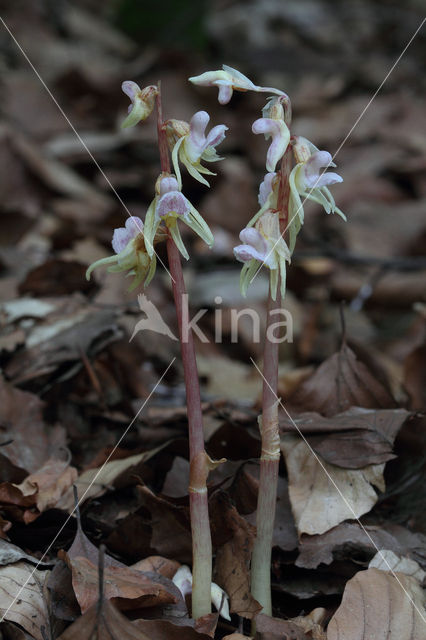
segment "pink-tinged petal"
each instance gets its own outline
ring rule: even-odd
[[[332,157],[330,153],[326,151],[317,151],[311,155],[305,164],[303,170],[304,184],[305,188],[314,188],[324,186],[338,182],[342,182],[344,180],[336,173],[321,174],[321,170],[326,168],[332,164]]]
[[[118,254],[125,249],[128,244],[132,239],[131,234],[124,228],[119,228],[114,230],[112,241],[112,247],[115,253]]]
[[[267,245],[266,241],[257,229],[250,227],[244,229],[240,232],[239,237],[241,241],[244,245],[249,245],[253,247],[257,251],[261,254],[265,254],[267,250]]]
[[[122,91],[131,99],[132,103],[136,97],[136,96],[141,90],[138,84],[132,81],[124,81],[122,84]]]
[[[332,157],[330,153],[326,151],[318,151],[313,153],[306,162],[304,168],[305,177],[309,180],[315,176],[316,178],[320,172],[322,168],[328,167],[332,161]]]
[[[191,146],[195,147],[199,151],[199,155],[201,155],[205,148],[206,144],[205,130],[210,118],[209,114],[204,111],[200,111],[195,113],[190,122],[190,132],[189,137]]]
[[[332,172],[328,172],[321,175],[320,176],[317,181],[316,184],[317,187],[321,187],[342,182],[343,182],[343,178],[339,175],[336,173]]]
[[[165,194],[160,199],[157,205],[156,214],[160,217],[166,216],[172,213],[185,217],[189,213],[190,209],[188,201],[183,194],[177,191],[173,191]]]
[[[228,104],[232,98],[233,90],[232,85],[229,83],[216,82],[219,89],[218,98],[218,102],[222,105]]]
[[[268,150],[267,155],[266,167],[269,172],[274,172],[278,161],[282,158],[286,150],[290,140],[290,132],[283,120],[278,120],[267,118],[260,118],[253,123],[252,128],[253,133],[258,134],[263,133],[272,137],[272,142]]]
[[[225,133],[229,128],[224,125],[218,125],[213,127],[207,136],[206,143],[206,147],[208,146],[215,147],[221,143],[227,134]]]
[[[127,219],[124,227],[114,230],[112,241],[112,245],[113,249],[117,254],[124,250],[130,241],[143,231],[143,222],[139,217],[133,216]]]
[[[172,176],[168,177],[161,180],[160,187],[160,196],[162,196],[167,193],[174,191],[179,191],[179,189],[178,182],[176,178]]]
[[[241,262],[247,262],[253,259],[263,262],[266,256],[265,254],[259,252],[250,245],[239,245],[233,249],[234,254],[237,260]]]
[[[261,206],[265,204],[267,199],[272,191],[272,183],[274,179],[277,174],[274,172],[270,172],[265,175],[259,187],[258,201]]]

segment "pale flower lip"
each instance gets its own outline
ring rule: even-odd
[[[284,154],[290,141],[290,133],[289,129],[283,120],[279,120],[268,118],[259,118],[253,123],[252,128],[253,133],[258,134],[264,133],[266,137],[273,137],[267,153],[266,168],[268,172],[275,172],[276,166],[278,162]]]
[[[112,241],[112,247],[116,254],[121,253],[126,247],[130,241],[136,237],[139,233],[143,233],[143,228],[144,226],[142,221],[139,217],[131,216],[125,221],[125,227],[118,228],[114,230]]]
[[[237,70],[229,66],[224,64],[222,70],[208,71],[198,76],[190,77],[189,81],[196,85],[205,86],[217,86],[219,90],[218,100],[220,104],[224,105],[230,102],[234,90],[241,91],[269,92],[278,95],[285,95],[284,92],[274,88],[257,86],[246,76]]]

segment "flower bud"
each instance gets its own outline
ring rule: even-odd
[[[155,98],[158,93],[158,88],[152,85],[141,89],[135,82],[129,81],[122,82],[122,91],[131,99],[131,103],[128,108],[128,115],[122,124],[122,128],[134,126],[141,121],[145,120],[152,112],[155,104]]]

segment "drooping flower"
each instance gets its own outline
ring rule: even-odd
[[[172,237],[182,255],[189,260],[189,256],[182,240],[178,225],[179,218],[204,240],[209,247],[213,246],[214,239],[211,231],[207,224],[199,213],[181,192],[176,177],[162,174],[157,182],[156,189],[156,195],[147,212],[145,222],[145,243],[148,256],[153,256],[153,240],[156,235],[159,225],[163,222],[169,230]]]
[[[322,205],[327,214],[336,213],[346,220],[346,216],[337,206],[328,186],[343,181],[341,176],[333,172],[325,172],[328,167],[335,167],[330,153],[324,150],[320,151],[313,144],[303,137],[296,137],[294,147],[293,147],[297,163],[289,175],[290,191],[288,231],[289,229],[290,250],[293,251],[297,235],[304,220],[304,213],[303,204],[304,200],[310,200]]]
[[[272,299],[276,299],[279,277],[281,277],[280,291],[284,298],[286,286],[286,261],[290,262],[291,254],[280,232],[279,217],[277,213],[268,210],[258,219],[254,227],[247,227],[240,232],[240,239],[242,244],[234,248],[234,255],[239,261],[244,263],[241,273],[240,282],[241,294],[246,295],[248,286],[261,266],[267,266],[270,271],[270,288]]]
[[[272,136],[272,141],[268,149],[266,161],[266,168],[268,172],[274,172],[277,164],[284,154],[290,141],[290,132],[284,120],[277,120],[270,118],[260,118],[253,123],[252,128],[253,133],[258,134],[264,133],[266,139]]]
[[[257,92],[267,92],[279,95],[286,95],[281,91],[274,88],[257,86],[244,75],[237,70],[227,65],[222,65],[222,70],[210,71],[194,77],[189,78],[189,81],[196,85],[205,86],[217,86],[219,90],[218,99],[219,103],[223,105],[228,103],[232,96],[234,90],[239,91],[247,91],[251,90]]]
[[[192,118],[189,124],[183,121],[169,120],[166,124],[168,139],[172,152],[172,160],[174,169],[180,189],[182,186],[179,161],[184,164],[191,176],[208,187],[210,185],[201,174],[216,175],[201,164],[201,160],[209,162],[214,162],[224,159],[217,155],[216,148],[224,139],[228,128],[224,125],[217,125],[206,135],[205,130],[210,119],[209,113],[199,110]]]
[[[158,93],[158,88],[155,86],[148,86],[142,89],[134,81],[126,81],[122,83],[122,91],[130,98],[131,102],[128,108],[128,116],[123,122],[121,126],[123,128],[131,127],[144,120],[150,115],[153,110],[155,102],[155,98]]]
[[[128,290],[132,292],[144,279],[144,286],[147,286],[154,276],[156,268],[156,254],[148,255],[145,244],[144,233],[144,225],[142,221],[139,217],[133,216],[128,218],[123,228],[115,229],[112,240],[112,245],[115,255],[98,260],[90,265],[86,272],[86,278],[89,280],[93,270],[100,266],[109,265],[108,270],[110,272],[117,273],[127,271],[127,276],[135,276],[134,280]]]

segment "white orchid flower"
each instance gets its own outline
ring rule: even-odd
[[[145,241],[147,252],[150,257],[154,254],[153,244],[159,225],[163,222],[168,229],[181,254],[187,259],[189,259],[188,253],[183,243],[178,226],[178,218],[186,224],[205,241],[210,248],[215,241],[210,229],[202,217],[185,196],[181,193],[177,179],[173,176],[160,176],[156,189],[157,193],[147,212],[145,222]]]
[[[223,65],[221,70],[209,71],[197,76],[189,78],[189,81],[196,85],[205,86],[217,86],[219,90],[218,99],[219,103],[223,105],[228,103],[232,96],[234,90],[239,91],[244,91],[267,92],[279,95],[286,95],[281,91],[274,88],[257,86],[244,75],[237,70],[227,65]]]
[[[131,127],[146,119],[150,115],[153,110],[155,102],[155,98],[158,93],[158,88],[155,86],[148,86],[143,89],[140,88],[138,84],[132,81],[124,81],[122,84],[122,91],[130,98],[131,102],[128,108],[128,116],[123,122],[121,126],[123,128]]]
[[[322,171],[330,167],[335,167],[330,152],[319,150],[305,138],[296,137],[294,147],[295,156],[298,162],[292,170],[289,177],[290,187],[289,212],[289,221],[288,226],[290,243],[290,250],[293,251],[297,235],[304,220],[303,200],[310,200],[322,205],[327,214],[336,213],[346,220],[345,214],[337,207],[333,196],[328,188],[329,185],[342,182],[343,178],[336,173]]]
[[[115,255],[98,260],[90,265],[86,272],[86,277],[89,281],[92,272],[95,268],[105,265],[110,265],[107,271],[116,273],[127,271],[129,276],[135,276],[134,281],[127,291],[133,291],[144,279],[144,286],[147,286],[154,276],[156,268],[156,257],[155,253],[148,255],[145,244],[144,231],[144,225],[140,217],[132,216],[125,222],[125,227],[116,229],[113,234],[112,245]]]
[[[167,122],[168,139],[172,147],[172,160],[174,169],[180,189],[182,185],[181,176],[179,165],[179,161],[185,166],[192,177],[209,187],[209,182],[200,174],[216,175],[201,164],[201,160],[209,162],[214,162],[224,159],[217,155],[216,148],[224,139],[228,128],[224,125],[217,125],[206,135],[205,130],[210,119],[209,113],[199,110],[192,118],[189,124],[184,122],[171,120]]]
[[[244,263],[241,273],[240,282],[240,288],[243,296],[246,296],[248,286],[258,269],[264,265],[270,269],[270,288],[272,299],[276,300],[279,276],[281,276],[281,293],[284,298],[286,286],[286,261],[290,262],[291,256],[289,249],[281,234],[278,213],[267,210],[257,221],[255,227],[247,227],[240,232],[240,239],[243,244],[234,248],[234,255],[239,261]]]

